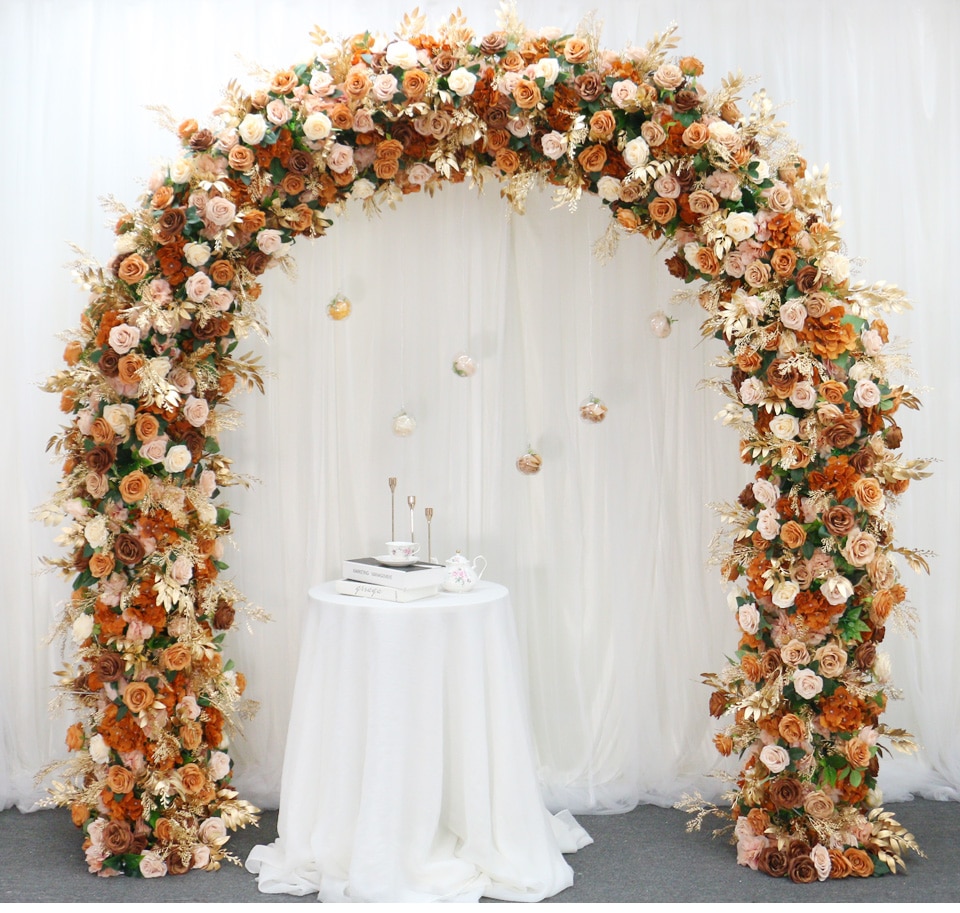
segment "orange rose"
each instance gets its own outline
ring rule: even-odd
[[[576,37],[571,37],[564,42],[563,49],[564,59],[571,64],[581,64],[586,62],[590,55],[590,51],[589,44],[583,39]]]
[[[747,820],[756,835],[760,836],[764,834],[770,825],[770,818],[767,812],[759,808],[752,808],[747,815]]]
[[[156,190],[153,195],[151,201],[151,206],[156,209],[164,209],[172,203],[173,195],[173,191],[171,187],[167,185],[163,185]]]
[[[870,763],[871,757],[870,746],[858,738],[854,738],[847,741],[843,746],[843,753],[853,768],[865,769]]]
[[[90,557],[88,568],[92,576],[98,579],[102,579],[109,576],[113,571],[115,567],[115,561],[114,557],[111,553],[103,552],[96,552]]]
[[[759,659],[755,653],[746,652],[741,659],[740,666],[743,671],[745,679],[750,682],[758,682],[762,676],[762,671]]]
[[[597,145],[595,146],[588,146],[580,152],[577,158],[577,162],[584,171],[591,172],[601,171],[607,162],[607,151],[603,146]]]
[[[771,257],[771,265],[774,271],[778,276],[785,277],[791,276],[797,264],[797,256],[795,252],[791,250],[782,248],[774,251]]]
[[[390,180],[394,178],[398,172],[399,168],[397,160],[393,159],[379,159],[374,162],[373,168],[375,173],[380,180]]]
[[[170,819],[161,816],[154,825],[154,835],[158,842],[165,844],[172,842],[173,831]]]
[[[603,109],[594,113],[590,120],[590,139],[606,142],[611,139],[616,128],[616,120],[613,114],[609,110]]]
[[[334,106],[329,113],[330,120],[334,128],[341,131],[352,129],[354,121],[353,114],[348,106],[340,102]]]
[[[407,98],[412,101],[417,101],[421,99],[426,92],[428,84],[428,79],[425,73],[419,69],[414,68],[405,71],[402,80],[402,89]]]
[[[137,418],[135,425],[135,432],[138,439],[142,442],[146,442],[151,440],[158,436],[160,429],[159,422],[156,417],[149,413],[141,413]]]
[[[517,83],[513,91],[513,97],[518,107],[524,110],[530,110],[534,108],[541,102],[542,98],[539,87],[535,81],[525,79],[521,79]]]
[[[71,805],[71,819],[73,824],[78,828],[83,826],[86,822],[90,815],[90,809],[83,803],[78,802]]]
[[[131,771],[124,767],[119,765],[111,765],[108,771],[106,782],[109,789],[115,794],[123,794],[130,793],[133,789],[135,781],[134,775]]]
[[[778,724],[778,732],[781,738],[793,747],[797,746],[803,741],[806,736],[806,728],[801,719],[794,714],[788,713],[781,718]]]
[[[155,694],[152,688],[145,682],[131,682],[126,687],[123,693],[123,702],[132,712],[137,713],[147,708],[153,704],[155,699]]]
[[[135,503],[143,498],[148,491],[150,480],[141,470],[136,470],[126,475],[121,481],[119,488],[120,493],[124,501],[129,504]]]
[[[720,754],[724,756],[728,756],[732,753],[733,747],[733,742],[731,737],[724,733],[717,733],[713,739],[715,747]]]
[[[699,121],[696,121],[685,129],[681,137],[685,145],[693,149],[699,149],[706,143],[709,138],[709,128]]]
[[[139,383],[142,369],[145,364],[145,358],[136,352],[122,356],[119,360],[118,365],[118,376],[121,381],[126,384],[132,384]]]
[[[74,340],[67,344],[63,354],[64,361],[71,366],[76,365],[79,361],[83,348],[82,344],[78,340]]]
[[[120,264],[117,270],[117,275],[121,280],[130,285],[134,285],[142,280],[147,274],[149,268],[147,264],[139,254],[134,253],[126,257]]]
[[[403,153],[403,145],[398,139],[389,139],[378,143],[376,150],[376,158],[379,160],[391,160],[398,161],[401,157]]]
[[[872,875],[874,871],[874,864],[867,852],[859,848],[849,847],[844,851],[844,855],[847,861],[850,865],[850,874],[857,877],[868,877]]]
[[[837,849],[829,849],[829,853],[831,861],[830,879],[841,879],[849,876],[852,871],[851,863],[841,850]]]
[[[656,197],[649,204],[648,210],[651,220],[659,224],[665,224],[673,220],[676,215],[677,209],[676,203],[672,198]]]
[[[292,172],[285,175],[280,185],[281,190],[289,196],[296,196],[303,192],[305,188],[305,183],[304,178],[300,175]]]
[[[179,730],[180,740],[186,750],[190,752],[195,752],[202,742],[203,732],[201,725],[196,722],[191,721],[181,724]]]
[[[512,174],[516,172],[520,164],[520,160],[518,155],[513,149],[505,148],[497,152],[495,158],[495,162],[504,174]]]
[[[300,232],[304,232],[312,225],[313,217],[313,212],[306,204],[302,203],[294,208],[291,215],[285,215],[285,222],[295,231]],[[246,292],[252,301],[257,299],[252,297],[253,291],[253,287],[249,287]],[[395,166],[398,164],[393,162]]]
[[[115,433],[111,425],[103,417],[99,417],[91,423],[90,430],[90,436],[96,444],[105,444],[113,441]]]
[[[190,763],[179,769],[180,780],[184,791],[187,795],[195,795],[203,790],[207,784],[207,780],[205,775],[198,765]]]
[[[518,72],[526,66],[526,62],[518,51],[514,50],[509,50],[503,57],[501,61],[503,68],[509,72]]]
[[[192,654],[189,646],[183,643],[176,643],[165,649],[162,654],[162,664],[165,669],[176,671],[182,670],[188,668],[192,660]]]
[[[736,356],[736,362],[739,369],[747,374],[752,374],[758,371],[762,365],[762,358],[756,350],[752,349],[745,349]]]
[[[372,85],[370,80],[362,68],[354,68],[348,73],[343,85],[343,92],[353,100],[360,100],[367,95]]]
[[[713,276],[717,274],[720,268],[718,259],[713,251],[709,248],[701,246],[697,250],[694,259],[693,265],[695,269],[704,274]]]
[[[806,533],[802,526],[795,521],[791,520],[782,526],[780,530],[780,537],[781,541],[786,548],[793,550],[799,549],[804,543],[806,539]]]
[[[247,233],[252,234],[264,227],[266,223],[266,215],[260,210],[249,210],[241,213],[241,220],[243,231]]]
[[[83,747],[84,741],[84,736],[82,724],[78,722],[71,725],[68,729],[66,735],[66,747],[71,751],[76,751]]]
[[[616,217],[618,222],[623,228],[629,232],[634,232],[638,230],[639,226],[639,220],[635,213],[631,210],[626,208],[619,208],[616,213]]]
[[[177,129],[178,136],[183,140],[187,140],[191,136],[199,129],[199,125],[195,119],[188,119],[181,122]]]
[[[685,75],[692,76],[698,76],[703,74],[704,70],[704,65],[698,58],[691,56],[687,56],[680,59],[678,63],[679,68]]]

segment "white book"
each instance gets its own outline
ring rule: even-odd
[[[338,593],[345,595],[363,597],[403,603],[410,602],[436,595],[439,590],[438,586],[434,585],[409,589],[402,589],[357,581],[351,580],[336,580],[335,586]]]
[[[404,590],[420,588],[428,586],[441,586],[447,578],[447,570],[445,566],[423,563],[402,567],[387,566],[370,557],[344,560],[342,568],[342,575],[344,579],[373,584]]]

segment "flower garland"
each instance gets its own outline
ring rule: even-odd
[[[315,59],[269,75],[268,84],[248,95],[232,84],[211,125],[179,124],[183,155],[155,174],[137,208],[117,214],[115,257],[105,270],[86,260],[79,268],[90,299],[61,371],[48,380],[70,422],[52,442],[64,455],[63,478],[47,514],[66,520],[60,564],[74,585],[61,626],[78,644],[80,668],[63,678],[83,717],[68,730],[72,775],[52,792],[83,830],[90,871],[154,876],[219,865],[229,829],[256,820],[256,811],[233,792],[225,728],[239,706],[245,680],[221,659],[222,642],[243,599],[223,578],[222,543],[230,528],[229,510],[214,503],[220,490],[240,481],[217,446],[234,386],[262,386],[254,359],[237,354],[238,339],[258,327],[259,276],[285,264],[295,238],[321,236],[344,205],[355,199],[371,210],[448,182],[498,180],[517,209],[537,180],[553,185],[558,201],[574,204],[584,192],[598,195],[614,217],[603,246],[609,250],[619,233],[639,233],[674,250],[666,265],[675,277],[700,283],[704,334],[724,341],[730,380],[716,383],[732,401],[721,415],[740,435],[743,461],[759,465],[755,479],[724,512],[734,532],[720,559],[727,581],[745,581],[730,597],[741,633],[736,659],[711,682],[711,714],[735,716],[715,745],[744,759],[732,805],[739,863],[800,882],[898,869],[913,839],[884,812],[872,811],[880,739],[907,740],[878,721],[887,699],[887,674],[879,647],[889,617],[903,611],[905,594],[891,555],[899,550],[917,565],[923,557],[895,547],[886,508],[925,467],[897,456],[902,437],[893,413],[918,401],[889,379],[888,328],[878,314],[906,305],[897,288],[853,283],[824,182],[785,139],[762,92],[744,116],[737,105],[741,81],[731,77],[713,94],[704,89],[699,59],[670,60],[672,31],[623,54],[602,50],[590,32],[528,31],[508,9],[498,30],[478,40],[458,13],[432,36],[415,15],[390,39],[365,33],[340,42],[317,30]]]

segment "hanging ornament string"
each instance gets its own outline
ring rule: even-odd
[[[393,433],[401,437],[407,437],[415,430],[416,422],[414,418],[408,414],[405,408],[405,368],[406,364],[405,353],[405,298],[406,288],[402,287],[399,297],[400,347],[399,383],[400,391],[400,410],[393,416]]]
[[[587,337],[587,375],[589,383],[592,389],[588,396],[580,403],[579,410],[580,418],[585,422],[595,424],[602,422],[606,416],[607,406],[593,392],[593,386],[596,380],[595,373],[595,360],[594,307],[598,297],[595,293],[594,281],[593,254],[588,252],[587,259],[587,292],[586,296],[588,320]]]
[[[533,422],[531,418],[532,407],[531,391],[539,389],[538,380],[544,376],[539,357],[540,349],[529,343],[524,303],[526,289],[521,286],[521,279],[516,248],[517,244],[513,218],[508,210],[506,217],[508,221],[508,231],[504,233],[504,244],[510,244],[509,268],[503,272],[513,271],[513,280],[510,284],[516,294],[517,318],[521,350],[524,354],[522,360],[524,430],[528,433],[528,449],[516,460],[516,468],[523,474],[531,475],[539,472],[542,465],[542,457],[535,449],[529,434]]]

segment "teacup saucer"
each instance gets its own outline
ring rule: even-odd
[[[411,566],[419,562],[419,556],[405,557],[396,557],[388,556],[378,556],[373,559],[382,564],[393,567],[402,567]]]

